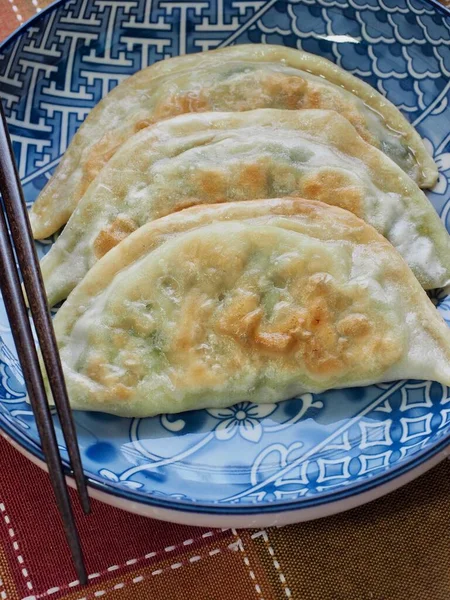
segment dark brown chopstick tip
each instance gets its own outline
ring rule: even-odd
[[[88,582],[88,578],[86,570],[83,562],[80,562],[78,565],[76,560],[75,563],[75,567],[78,579],[80,583],[80,585],[85,586]]]
[[[84,514],[88,515],[89,514],[91,513],[91,509],[90,500],[88,495],[81,494],[80,496],[80,500],[81,504]]]

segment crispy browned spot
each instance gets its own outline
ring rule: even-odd
[[[239,169],[238,174],[237,189],[242,190],[241,194],[247,199],[266,197],[268,185],[268,171],[266,166],[262,163],[245,164]]]
[[[308,108],[314,109],[323,108],[323,100],[322,95],[319,89],[314,89],[310,88],[306,96],[304,104],[304,108]]]
[[[132,394],[133,390],[121,381],[119,381],[114,369],[114,366],[108,364],[104,356],[96,355],[90,356],[90,359],[86,366],[86,373],[89,378],[103,386],[107,389],[107,396],[121,400],[127,400]]]
[[[222,300],[214,300],[209,293],[191,291],[185,299],[178,320],[178,332],[171,347],[177,358],[176,364],[183,364],[182,372],[190,371],[190,364],[208,363],[208,349],[203,357],[201,348],[211,348],[208,336],[212,331],[215,339],[222,339],[229,350],[221,355],[221,371],[231,375],[229,360],[233,357],[238,363],[246,364],[250,361],[255,369],[261,369],[269,360],[276,359],[280,370],[294,371],[302,366],[310,375],[326,380],[342,376],[355,370],[361,372],[368,368],[370,373],[381,373],[399,357],[402,351],[402,343],[396,338],[383,314],[376,311],[364,286],[355,285],[343,286],[330,274],[319,269],[333,269],[330,255],[320,252],[306,256],[299,253],[273,271],[273,284],[288,301],[277,302],[270,313],[266,313],[265,303],[258,286],[258,276],[246,267],[248,254],[237,253],[223,246],[214,249],[198,240],[185,249],[186,264],[193,264],[194,279],[186,279],[186,285],[199,285],[194,276],[203,266],[213,264],[217,275],[209,274],[207,279],[202,279],[202,285],[214,290],[229,289],[230,293]],[[255,249],[270,244],[270,238],[255,238]],[[370,367],[361,366],[361,356],[369,357]]]
[[[259,306],[260,302],[258,294],[236,296],[224,311],[218,323],[220,333],[231,336],[238,341],[246,345],[258,347],[263,350],[285,353],[291,347],[296,335],[300,333],[305,316],[301,310],[271,323],[262,324],[264,313],[263,309]]]
[[[234,297],[232,301],[224,309],[218,323],[218,328],[221,333],[224,333],[244,342],[253,334],[255,328],[260,321],[262,316],[262,310],[259,306],[259,295],[252,293],[243,293]]]
[[[227,191],[227,180],[222,170],[200,169],[192,174],[191,178],[193,187],[201,192],[202,196],[215,202],[217,198],[225,198]]]
[[[188,295],[183,303],[179,320],[179,325],[173,343],[173,347],[177,350],[186,351],[198,344],[204,338],[205,332],[205,319],[209,316],[209,312],[205,305],[206,296],[197,292],[193,292]]]
[[[207,301],[207,295],[194,291],[186,297],[181,310],[179,325],[168,353],[171,360],[181,368],[169,375],[175,386],[192,387],[212,386],[224,382],[224,374],[222,369],[220,373],[213,370],[207,355],[202,350],[200,346],[207,333],[207,324],[211,315],[212,307]]]
[[[118,215],[116,219],[106,227],[100,231],[94,242],[94,252],[97,259],[99,259],[136,229],[138,227],[135,222],[125,215]]]
[[[306,176],[301,182],[301,187],[299,191],[299,195],[326,203],[330,205],[338,206],[350,211],[358,216],[362,216],[362,191],[358,187],[354,185],[349,175],[329,170],[324,170],[320,172]]]
[[[182,93],[178,92],[173,93],[166,97],[160,102],[156,106],[151,119],[154,122],[175,116],[192,112],[194,113],[205,112],[212,109],[210,100],[205,92],[206,91],[194,92],[190,90]]]
[[[212,203],[217,203],[239,199],[248,199],[265,198],[268,193],[268,168],[263,161],[247,164],[238,164],[231,166],[229,172],[218,169],[200,169],[195,171],[191,176],[191,182],[194,188],[199,191],[199,196],[205,200]],[[182,202],[184,207],[191,205],[181,200],[177,200],[177,206]]]
[[[366,335],[370,333],[371,329],[371,325],[368,319],[365,315],[357,314],[352,314],[352,315],[345,317],[337,323],[336,328],[339,334],[346,336],[352,336],[357,337]]]
[[[304,96],[308,87],[308,83],[300,77],[294,76],[287,76],[281,73],[271,73],[266,75],[262,82],[262,91],[266,93],[269,97],[280,104],[282,108],[293,109],[298,109],[302,107]],[[276,102],[272,103],[275,107]]]
[[[117,130],[113,130],[104,134],[99,141],[90,148],[85,160],[83,170],[83,177],[79,189],[79,198],[83,195],[91,183],[105,165],[115,153],[119,147],[123,144],[125,140]]]
[[[138,121],[134,124],[134,132],[138,132],[147,127],[155,123],[155,120],[151,118],[145,118],[147,119],[142,119]]]
[[[360,306],[364,293],[355,287],[354,293],[345,293],[338,290],[333,280],[325,274],[317,273],[307,279],[303,278],[298,290],[303,290],[302,299],[298,298],[298,305],[291,305],[285,313],[274,314],[269,320],[262,309],[258,293],[237,294],[224,310],[216,326],[220,334],[229,336],[261,360],[267,352],[282,355],[287,364],[301,360],[311,374],[327,378],[341,375],[360,363],[361,356],[370,356],[381,370],[397,360],[401,352],[401,347],[390,334],[384,323],[376,323],[367,316],[358,312],[349,312],[351,305]]]

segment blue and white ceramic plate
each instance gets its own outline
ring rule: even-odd
[[[429,197],[448,228],[450,224],[450,13],[431,0],[172,0],[70,0],[59,2],[41,13],[4,43],[0,52],[0,94],[4,100],[27,202],[33,202],[89,110],[115,85],[136,70],[167,57],[239,43],[272,43],[296,47],[325,56],[371,84],[398,106],[421,133],[439,165],[441,178]],[[368,501],[408,481],[443,458],[450,440],[450,394],[446,386],[422,381],[403,381],[388,384],[300,397],[279,404],[258,406],[244,402],[226,410],[200,411],[148,419],[128,419],[93,413],[75,413],[84,467],[94,495],[110,503],[143,514],[186,523],[225,526],[280,524],[322,516]],[[0,427],[9,439],[42,465],[42,457],[33,415],[24,400],[25,390],[4,308],[0,302]],[[450,298],[438,292],[432,297],[442,315],[450,321]],[[59,435],[63,456],[67,453]],[[41,254],[49,247],[39,244]]]

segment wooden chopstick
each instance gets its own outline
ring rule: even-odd
[[[62,518],[65,532],[80,582],[86,583],[87,579],[83,556],[66,483],[51,414],[40,369],[38,357],[23,295],[14,255],[15,250],[22,275],[27,296],[40,345],[53,397],[56,405],[83,509],[89,513],[89,500],[72,416],[69,404],[59,355],[31,230],[2,105],[0,100],[0,192],[4,201],[0,215],[0,286],[31,402],[57,503]],[[6,212],[14,247],[9,236],[7,222],[3,207]]]
[[[59,354],[46,298],[44,286],[21,187],[15,163],[4,112],[0,104],[0,159],[3,176],[2,189],[3,200],[29,304],[40,345],[52,393],[59,417],[81,502],[84,512],[89,514],[90,506],[72,414],[70,408]]]

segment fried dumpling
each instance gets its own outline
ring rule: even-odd
[[[75,136],[52,178],[43,190],[32,208],[30,215],[34,236],[39,239],[49,236],[65,224],[90,183],[109,159],[129,137],[145,126],[182,113],[214,111],[242,111],[259,108],[300,109],[317,108],[336,110],[348,119],[366,141],[383,151],[398,164],[422,187],[431,187],[437,179],[437,170],[434,162],[427,152],[419,135],[401,114],[399,110],[370,86],[323,58],[290,48],[257,44],[240,46],[180,57],[160,62],[137,73],[112,90],[91,112]]]
[[[303,393],[408,378],[432,379],[450,386],[450,332],[399,253],[374,229],[349,212],[323,203],[292,199],[275,199],[190,208],[141,227],[102,258],[79,284],[56,315],[54,322],[72,408],[139,417],[203,408],[220,408],[245,400],[261,403],[280,401]]]
[[[371,224],[397,247],[425,288],[444,287],[450,280],[450,238],[434,209],[422,191],[400,168],[381,152],[365,142],[347,120],[333,111],[308,110],[296,111],[262,109],[243,113],[210,113],[182,115],[147,128],[137,134],[116,153],[89,188],[73,214],[68,224],[41,264],[48,298],[51,305],[66,297],[94,263],[123,238],[145,223],[191,205],[294,195],[322,201],[350,210]]]

